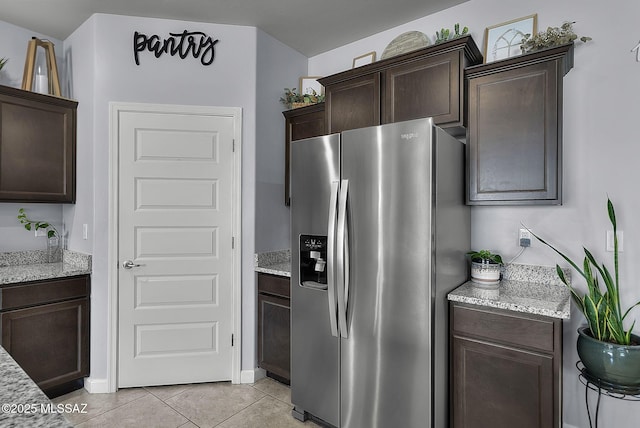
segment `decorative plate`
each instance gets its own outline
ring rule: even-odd
[[[393,39],[384,50],[380,59],[385,59],[416,50],[429,46],[430,44],[429,38],[423,33],[418,31],[411,31],[402,34]]]

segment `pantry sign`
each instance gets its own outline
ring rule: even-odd
[[[182,60],[190,56],[196,59],[199,59],[202,65],[207,66],[212,64],[215,58],[215,45],[220,41],[202,32],[185,30],[180,33],[169,33],[169,36],[164,39],[157,35],[149,35],[135,31],[133,37],[133,45],[134,57],[136,65],[140,66],[140,54],[147,51],[153,54],[156,58],[160,58],[163,54],[167,54],[171,56],[179,56]]]

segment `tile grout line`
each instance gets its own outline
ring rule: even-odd
[[[262,391],[256,390],[264,395],[254,402],[246,406],[235,413],[214,426],[218,426],[239,413],[245,410],[265,397],[267,394]],[[187,419],[190,422],[199,428],[201,427],[195,422],[175,408],[170,404],[163,400],[164,399],[159,398],[160,401],[171,409]],[[181,394],[180,393],[166,399],[175,397]]]
[[[126,402],[116,406],[97,414],[93,415],[87,419],[79,423],[73,423],[73,427],[80,425],[98,417],[106,414],[112,411],[129,404],[139,400],[146,396],[143,395],[139,397]],[[72,424],[72,422],[67,418],[66,418],[69,423]],[[77,403],[75,399],[73,404]],[[145,390],[145,392],[147,392],[148,393],[149,392]]]

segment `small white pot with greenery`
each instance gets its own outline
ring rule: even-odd
[[[471,251],[467,253],[471,261],[471,280],[474,284],[495,286],[499,284],[503,262],[501,256],[493,253],[488,250],[482,250],[478,251]]]

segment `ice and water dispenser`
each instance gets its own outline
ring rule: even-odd
[[[307,235],[300,235],[299,256],[300,264],[299,269],[300,273],[299,277],[301,286],[314,289],[327,290],[327,271],[326,267],[327,253],[327,236]]]

